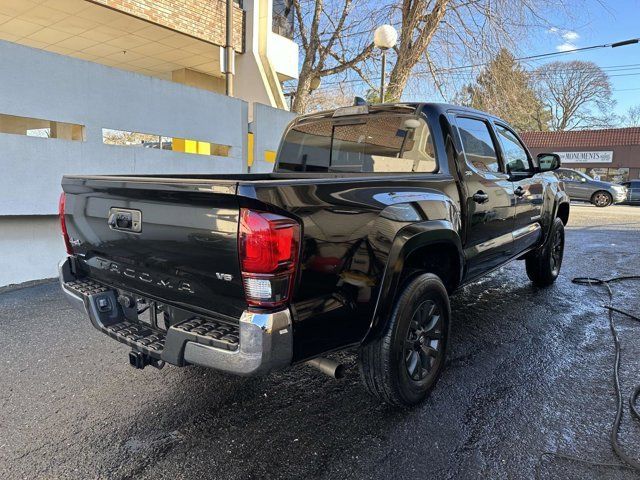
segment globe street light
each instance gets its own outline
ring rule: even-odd
[[[386,51],[396,45],[398,38],[398,34],[395,28],[390,25],[382,25],[375,30],[374,35],[374,45],[381,50],[382,56],[380,98],[380,103],[384,103],[385,93],[385,81],[386,59]]]
[[[310,86],[310,92],[312,92],[318,89],[321,85],[321,77],[317,76],[315,76],[311,79]]]

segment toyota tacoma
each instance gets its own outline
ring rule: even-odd
[[[361,104],[299,117],[290,124],[281,141],[273,174],[153,176],[64,176],[60,204],[61,229],[68,254],[59,265],[61,287],[69,300],[87,315],[95,328],[130,348],[129,360],[134,368],[195,365],[239,375],[256,375],[306,362],[336,374],[328,353],[357,348],[362,382],[373,395],[390,404],[413,405],[425,399],[443,370],[452,318],[449,296],[464,285],[513,260],[523,260],[530,280],[539,287],[551,286],[560,272],[564,245],[564,227],[569,217],[569,198],[553,172],[561,166],[557,154],[540,154],[534,159],[513,129],[503,120],[482,112],[447,104]]]

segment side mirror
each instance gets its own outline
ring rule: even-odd
[[[583,183],[586,183],[587,181],[587,179],[583,177],[582,176],[580,181]]]
[[[561,164],[560,158],[558,154],[550,153],[542,153],[537,156],[537,158],[540,172],[546,172],[556,170],[560,168]]]

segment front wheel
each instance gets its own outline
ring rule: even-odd
[[[613,199],[611,194],[607,192],[603,191],[599,191],[594,193],[591,199],[591,203],[600,208],[607,207],[613,203]]]
[[[545,287],[554,283],[558,276],[562,264],[565,238],[564,233],[564,224],[560,218],[555,218],[547,241],[542,247],[529,254],[526,258],[526,269],[528,277],[536,286]]]
[[[422,274],[410,282],[404,289],[395,304],[391,318],[383,336],[361,347],[359,360],[361,376],[365,385],[371,394],[389,404],[409,406],[417,404],[424,400],[433,388],[443,369],[450,324],[450,306],[447,291],[441,280],[435,274]]]

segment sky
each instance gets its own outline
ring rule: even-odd
[[[603,0],[599,2],[595,0],[586,0],[583,12],[575,18],[559,21],[557,26],[541,32],[530,42],[537,47],[530,50],[530,55],[610,43],[640,37],[640,0]],[[616,101],[615,113],[622,116],[630,106],[640,105],[640,43],[616,48],[605,48],[554,56],[544,62],[537,62],[536,66],[552,60],[574,60],[591,61],[603,68],[609,74],[613,89],[613,96]]]
[[[520,57],[557,52],[566,52],[562,54],[538,60],[523,62],[523,67],[532,70],[552,61],[566,61],[577,60],[593,62],[602,68],[610,77],[615,102],[614,113],[619,116],[623,116],[631,106],[640,105],[640,43],[616,48],[604,48],[578,52],[567,52],[572,49],[607,44],[640,37],[640,0],[558,0],[558,3],[564,3],[571,6],[568,13],[559,9],[553,10],[545,19],[549,25],[532,32],[512,49],[515,56]],[[415,67],[412,78],[402,97],[403,101],[452,101],[456,90],[455,85],[447,91],[444,98],[438,93],[428,72],[419,73],[420,67]],[[365,95],[369,87],[353,73],[349,71],[347,83],[356,95]],[[472,82],[482,67],[471,69],[466,69],[456,74],[462,83]],[[341,82],[334,77],[323,79],[321,91],[334,89]],[[374,71],[369,73],[374,79],[380,72]],[[460,67],[455,62],[449,67]],[[469,63],[463,59],[461,65]],[[378,62],[376,58],[373,62],[376,66]],[[394,59],[390,57],[391,66]]]

